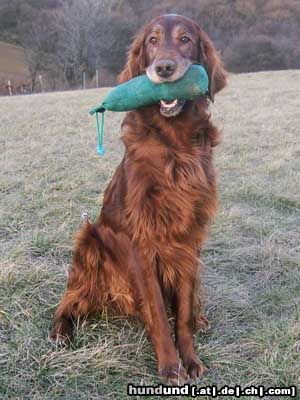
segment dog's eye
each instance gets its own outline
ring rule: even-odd
[[[182,36],[180,39],[181,42],[184,43],[188,43],[190,41],[189,37],[185,36]]]
[[[149,42],[153,45],[157,44],[158,40],[156,37],[151,37],[149,40]]]

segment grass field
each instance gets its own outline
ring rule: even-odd
[[[47,338],[53,314],[64,288],[71,255],[72,236],[79,225],[81,212],[86,211],[95,219],[101,205],[103,191],[122,156],[123,149],[118,137],[123,114],[107,114],[105,142],[106,156],[100,159],[96,153],[94,118],[88,116],[88,109],[100,102],[106,90],[92,90],[6,98],[0,98],[1,121],[0,130],[0,258],[0,399],[71,399],[125,399],[127,382],[157,384],[154,354],[139,321],[105,315],[78,328],[78,335],[71,349],[58,349]],[[208,333],[197,335],[196,346],[200,357],[209,368],[209,372],[198,381],[197,385],[255,385],[300,386],[300,140],[299,136],[300,116],[300,71],[283,71],[232,76],[229,88],[219,95],[211,109],[215,123],[223,130],[223,142],[217,149],[215,158],[219,173],[220,209],[203,255],[206,266],[204,281],[207,293],[206,312],[212,325]]]

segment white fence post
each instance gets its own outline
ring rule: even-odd
[[[86,87],[86,81],[85,70],[83,73],[83,88],[85,91]]]
[[[96,71],[96,88],[100,87],[99,86],[99,79],[98,68]]]
[[[9,95],[12,96],[12,89],[11,82],[12,81],[8,80],[8,87]]]
[[[43,82],[42,79],[42,75],[39,75],[39,80],[40,84],[41,92],[44,92]]]

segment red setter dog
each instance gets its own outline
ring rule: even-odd
[[[206,369],[197,358],[194,348],[193,337],[197,328],[207,322],[201,312],[199,268],[199,254],[209,226],[216,212],[217,200],[215,173],[212,162],[213,148],[219,142],[219,132],[211,123],[208,102],[226,85],[226,74],[219,57],[207,35],[190,19],[175,15],[164,15],[152,20],[134,40],[124,69],[120,76],[121,83],[145,72],[153,82],[173,81],[180,78],[192,63],[201,63],[206,67],[209,77],[209,94],[192,101],[161,102],[127,113],[122,125],[122,139],[125,145],[125,155],[106,190],[101,214],[94,224],[86,220],[76,236],[74,254],[66,291],[55,314],[52,338],[61,341],[71,339],[74,321],[100,312],[104,307],[128,315],[138,315],[143,321],[156,353],[159,375],[170,382],[176,382],[199,376]],[[175,319],[175,331],[176,347],[173,341],[166,309],[169,304]]]

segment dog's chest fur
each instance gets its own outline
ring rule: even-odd
[[[167,139],[149,135],[138,140],[138,146],[131,137],[124,140],[127,149],[125,161],[125,168],[127,175],[128,187],[125,204],[126,210],[126,220],[135,239],[160,246],[164,244],[170,246],[172,242],[182,242],[185,238],[190,240],[193,236],[197,242],[197,230],[202,231],[214,214],[216,207],[215,180],[211,157],[211,145],[207,142],[202,145],[200,143],[188,146],[178,144],[172,145],[165,143]]]

